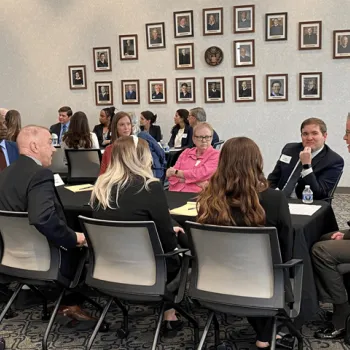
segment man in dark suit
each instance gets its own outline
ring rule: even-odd
[[[154,90],[152,94],[152,100],[162,100],[164,98],[163,94],[160,90],[160,88],[161,88],[159,84],[156,84],[154,88]]]
[[[245,11],[239,11],[238,13],[239,15],[238,28],[250,28],[251,26],[251,20],[247,18],[247,12]]]
[[[239,97],[251,97],[252,95],[252,93],[251,88],[248,88],[247,83],[246,81],[242,81],[241,86],[239,90]]]
[[[212,83],[211,85],[211,89],[209,91],[209,98],[220,98],[221,96],[221,91],[216,89],[216,83]]]
[[[327,327],[321,328],[316,331],[314,335],[317,339],[329,340],[345,337],[345,342],[349,345],[349,340],[345,329],[349,327],[346,323],[347,318],[350,313],[350,306],[348,300],[348,294],[345,286],[343,277],[338,270],[339,264],[350,264],[350,229],[337,232],[332,232],[321,237],[321,241],[315,244],[312,249],[312,259],[314,268],[316,284],[320,301],[326,303],[333,303],[333,309],[332,322],[327,324]],[[350,112],[347,119],[345,136],[342,138],[345,140],[349,153],[350,151]]]
[[[136,91],[134,89],[133,85],[128,85],[128,90],[125,94],[125,99],[128,100],[135,100],[136,98]]]
[[[301,125],[301,131],[302,143],[289,143],[284,147],[273,171],[268,177],[268,180],[271,188],[282,190],[287,197],[298,198],[302,198],[302,193],[306,185],[309,185],[313,193],[313,199],[318,200],[328,198],[330,193],[336,184],[338,179],[342,172],[344,164],[343,158],[330,149],[325,143],[327,136],[327,129],[326,125],[321,119],[315,118],[308,118]]]
[[[0,172],[1,172],[12,163],[16,161],[18,159],[19,155],[19,154],[16,142],[8,141],[6,140],[7,134],[7,128],[2,120],[0,118]]]
[[[99,60],[97,62],[97,67],[102,68],[106,68],[108,67],[108,63],[106,59],[106,56],[104,52],[101,52],[99,56]]]
[[[58,143],[60,143],[64,134],[68,131],[69,126],[70,122],[70,119],[73,113],[71,108],[67,106],[63,106],[58,110],[59,116],[59,123],[55,124],[50,127],[50,133],[52,134],[56,134],[58,138]]]
[[[188,84],[186,83],[182,83],[181,86],[180,98],[182,99],[183,98],[191,99],[192,98],[191,96],[191,92],[188,91]]]
[[[108,87],[104,86],[102,86],[98,89],[100,89],[99,96],[99,101],[108,101],[110,100],[110,96]]]
[[[240,64],[242,62],[251,62],[251,57],[246,55],[246,49],[243,47],[241,47],[240,50],[240,56],[239,60]]]
[[[349,40],[349,36],[345,35],[342,35],[340,39],[340,44],[338,46],[338,53],[350,53],[350,47]]]
[[[308,27],[307,29],[307,33],[304,35],[303,42],[304,45],[313,45],[317,44],[317,34],[313,32],[313,28],[312,27]]]
[[[285,96],[280,92],[281,90],[281,82],[277,80],[273,80],[275,81],[272,81],[271,86],[271,96]]]
[[[315,79],[309,79],[307,83],[307,85],[304,89],[304,95],[316,95],[318,94],[318,90],[316,84]]]
[[[185,65],[190,64],[190,54],[186,49],[182,49],[179,55],[179,64],[181,65]]]
[[[178,33],[186,33],[190,32],[190,30],[189,26],[187,22],[187,18],[185,17],[181,17],[178,23],[178,25],[177,29]]]
[[[270,36],[279,36],[283,35],[283,26],[279,24],[279,22],[278,18],[274,18],[276,19],[273,19],[273,24],[270,28]]]

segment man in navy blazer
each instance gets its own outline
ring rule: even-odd
[[[313,199],[318,200],[328,198],[330,193],[336,184],[342,173],[344,162],[343,158],[333,151],[325,143],[327,136],[327,129],[326,125],[321,119],[315,118],[308,118],[301,125],[301,131],[302,143],[289,143],[284,147],[273,171],[268,177],[270,187],[284,191],[287,197],[296,198],[302,198],[302,193],[306,185],[309,185],[313,193]]]
[[[6,140],[7,134],[7,129],[4,123],[0,119],[0,171],[4,170],[9,165],[17,160],[19,156],[17,145],[15,142],[9,141]]]
[[[51,135],[53,133],[57,135],[58,137],[58,143],[62,142],[62,138],[64,135],[68,130],[70,122],[70,119],[73,114],[72,109],[68,106],[63,106],[58,110],[59,116],[59,123],[55,124],[50,127],[50,131]]]

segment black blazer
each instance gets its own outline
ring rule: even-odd
[[[160,126],[156,125],[151,125],[148,133],[158,142],[160,142],[162,138],[161,130]],[[141,131],[144,131],[144,127],[142,126],[140,127]]]
[[[192,141],[193,130],[192,127],[186,124],[185,126],[184,135],[188,135],[186,137],[182,137],[181,143],[181,147],[191,147]],[[175,139],[176,136],[180,128],[181,127],[177,124],[172,128],[171,133],[171,137],[168,143],[169,147],[174,147]]]
[[[103,145],[103,140],[104,142],[103,135],[103,128],[104,128],[103,124],[98,124],[100,125],[95,125],[93,131],[96,135],[97,136],[100,147],[105,147],[108,145]],[[110,140],[110,133],[109,131],[107,138],[107,140]]]
[[[335,185],[343,169],[344,163],[343,158],[333,151],[325,144],[323,149],[317,156],[312,159],[312,166],[313,172],[303,178],[301,176],[296,187],[296,194],[298,198],[302,198],[302,193],[306,185],[310,185],[315,200],[320,200],[328,197],[330,192]],[[304,148],[302,143],[289,143],[282,150],[281,155],[291,156],[289,164],[282,161],[280,156],[272,173],[267,177],[271,188],[278,188],[282,190],[294,168],[299,159],[299,154]]]
[[[59,139],[59,137],[61,132],[62,125],[61,123],[57,123],[53,125],[50,127],[50,131],[51,135],[53,133],[57,135]]]

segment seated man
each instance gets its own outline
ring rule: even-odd
[[[320,242],[316,243],[312,249],[312,258],[315,274],[317,288],[320,301],[333,304],[333,311],[332,324],[323,329],[319,329],[315,334],[315,338],[322,339],[331,339],[340,338],[345,336],[345,343],[350,344],[350,339],[345,330],[350,328],[347,318],[350,313],[350,308],[347,291],[344,285],[343,276],[338,272],[337,268],[339,264],[350,264],[350,229],[344,231],[327,234],[322,237]],[[348,150],[350,153],[350,113],[349,113],[346,126],[346,132],[344,139],[347,144]]]
[[[306,185],[310,185],[315,200],[321,200],[329,197],[329,194],[336,184],[341,174],[344,164],[343,158],[330,149],[325,143],[327,136],[327,129],[326,125],[321,119],[315,118],[308,118],[301,125],[301,143],[289,143],[284,147],[273,171],[268,177],[268,180],[271,188],[282,190],[287,197],[296,198],[302,198],[302,193]]]
[[[70,119],[73,114],[72,110],[71,108],[67,106],[63,106],[58,110],[59,116],[58,118],[59,122],[55,124],[50,127],[50,133],[56,134],[58,138],[58,144],[60,144],[64,135],[68,130],[70,122]]]
[[[7,130],[6,126],[2,120],[0,120],[0,172],[10,165],[11,163],[16,161],[17,160],[19,155],[17,145],[15,142],[9,141],[6,140],[7,134]]]

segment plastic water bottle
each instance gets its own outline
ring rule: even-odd
[[[51,137],[52,135],[52,145],[58,145],[58,136],[54,133],[52,133]]]
[[[164,152],[168,152],[170,148],[169,145],[162,140],[160,142],[162,149],[163,147]]]
[[[304,190],[302,194],[302,202],[306,204],[310,204],[313,203],[313,194],[312,190],[311,190],[309,185],[306,185]]]

